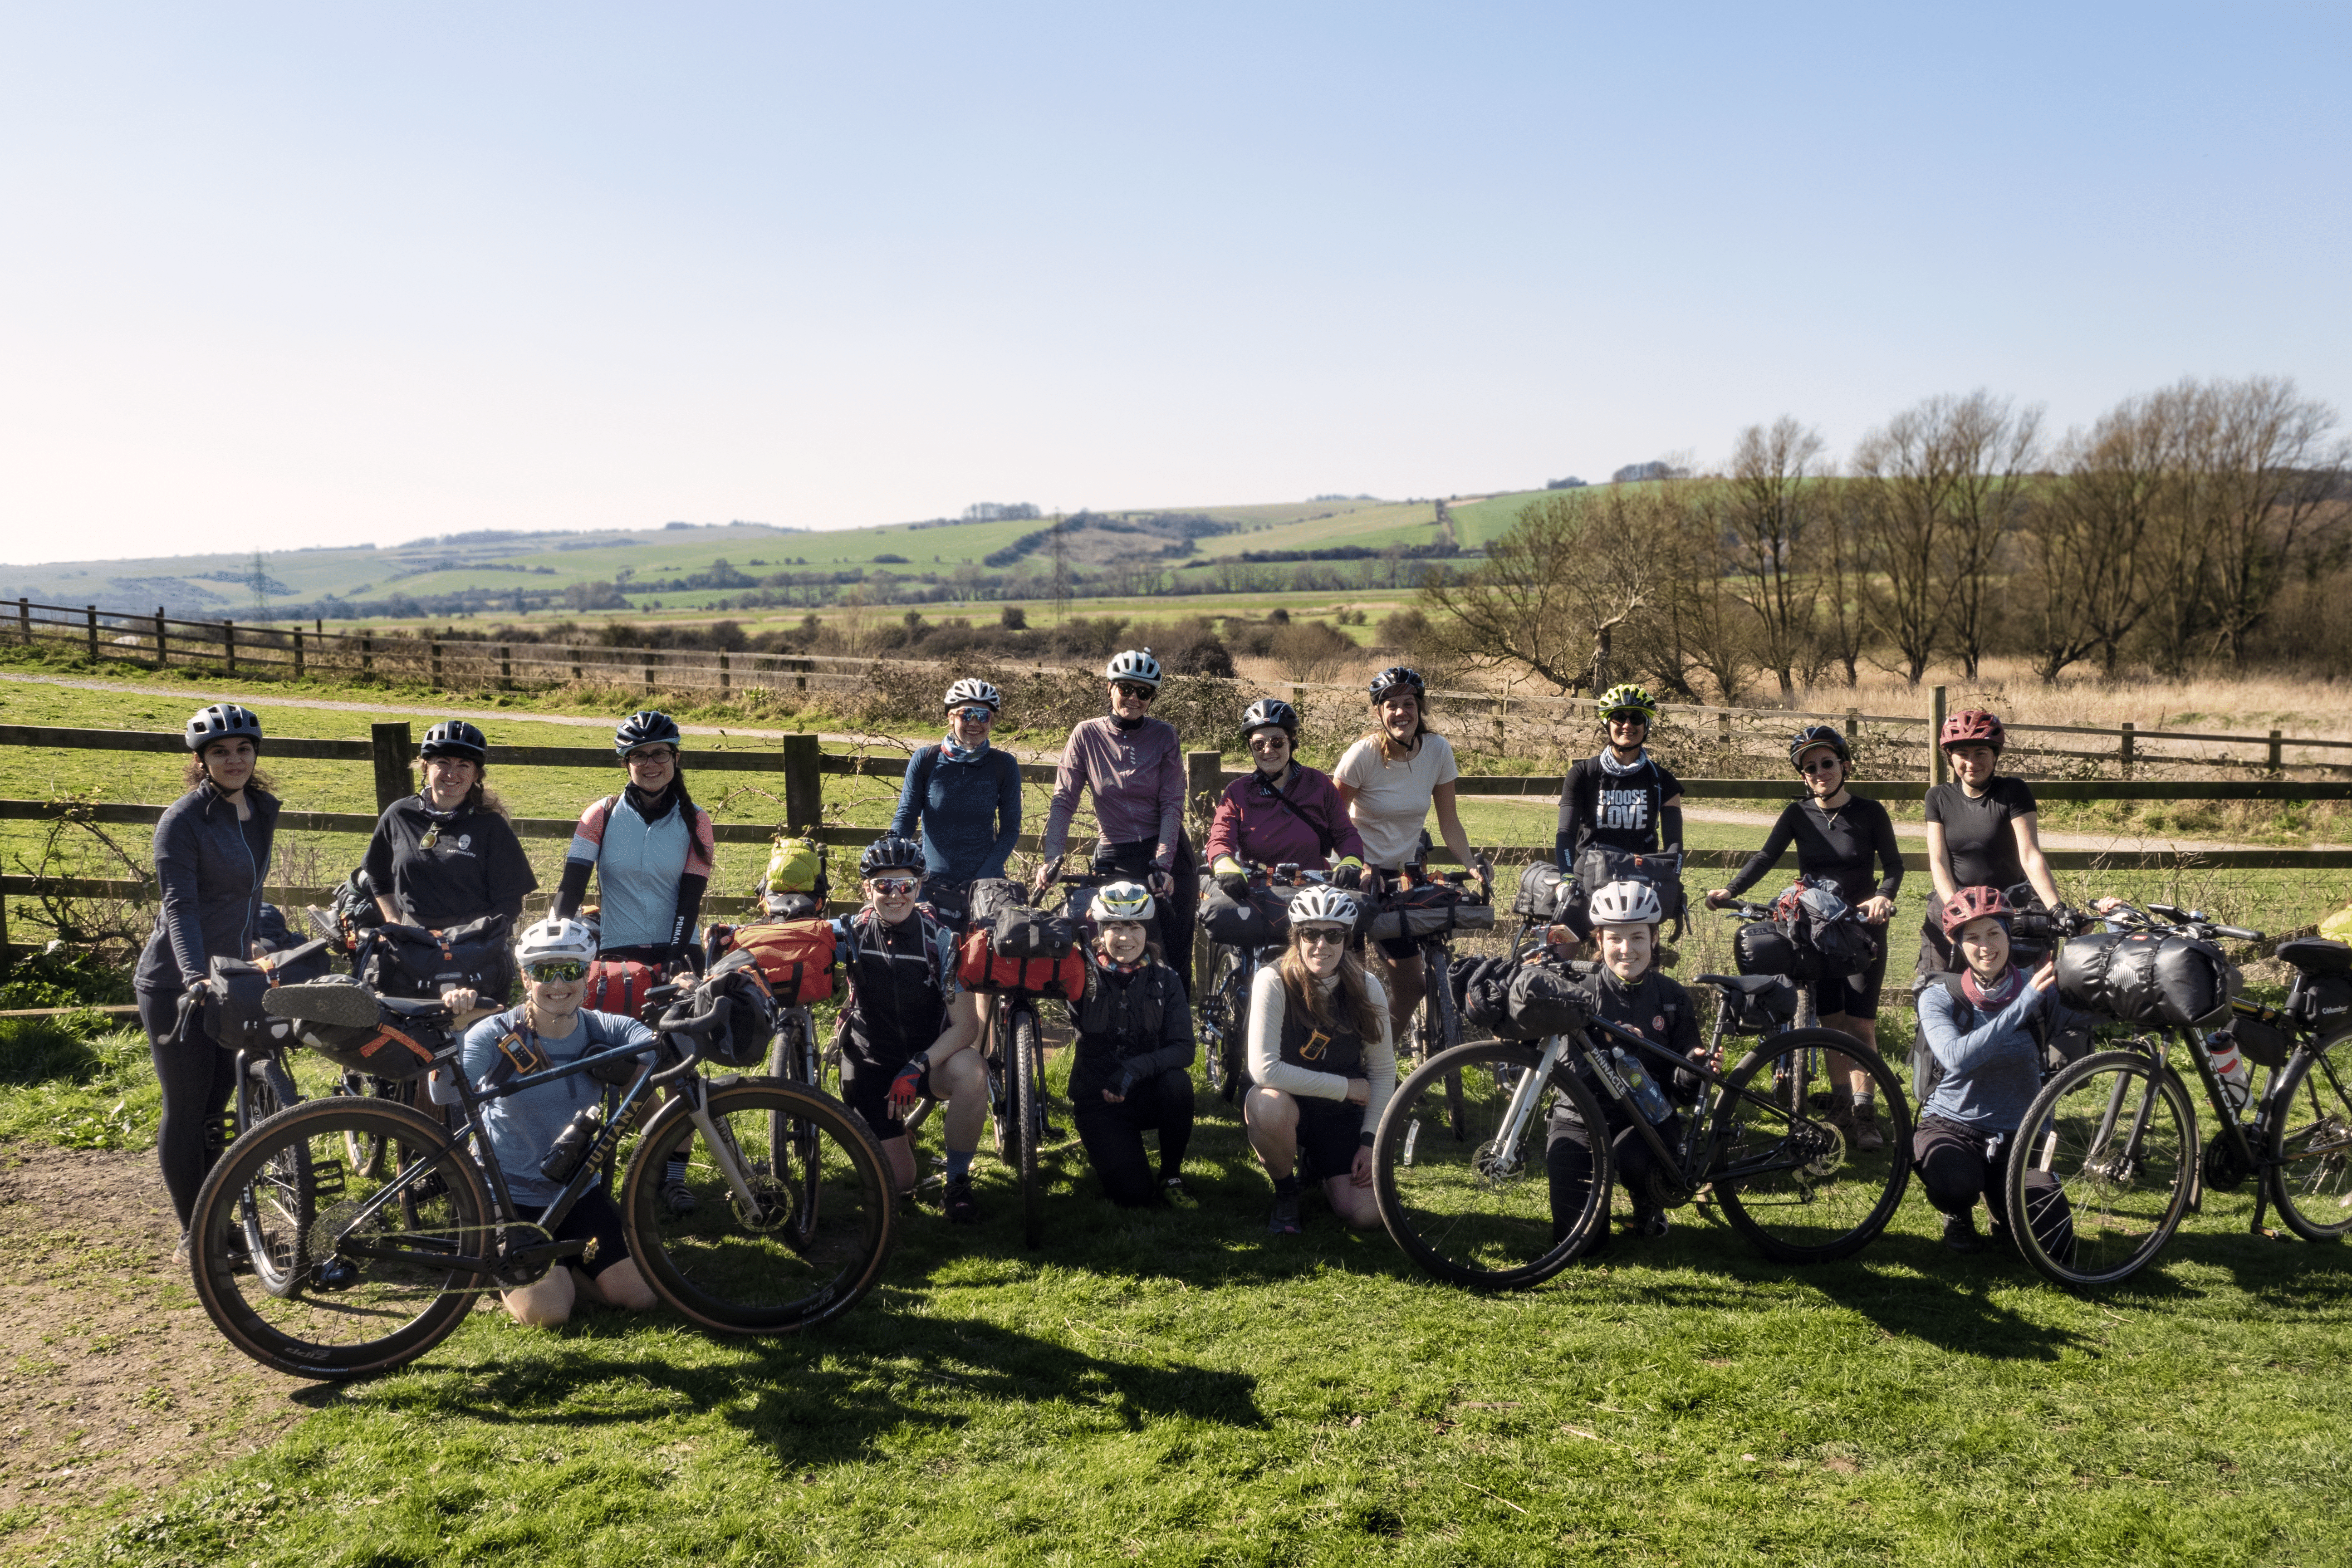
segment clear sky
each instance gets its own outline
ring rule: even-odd
[[[2184,374],[2282,374],[2350,411],[2351,9],[2341,5],[136,5],[0,4],[0,561],[397,540],[466,528],[635,527],[740,519],[826,527],[951,514],[975,500],[1118,507],[1517,489],[1671,452],[1719,457],[1742,425],[1791,412],[1844,448],[1899,405],[1980,385],[2045,405],[2058,426]]]

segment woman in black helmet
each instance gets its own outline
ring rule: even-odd
[[[177,1004],[191,985],[207,978],[212,957],[251,958],[279,805],[256,764],[264,736],[257,716],[241,706],[219,703],[191,717],[183,732],[192,753],[184,773],[187,792],[165,810],[153,833],[154,863],[161,896],[159,917],[134,973],[134,991],[163,1096],[157,1147],[163,1179],[183,1229],[179,1257],[184,1263],[188,1243],[184,1233],[194,1197],[216,1153],[208,1138],[235,1092],[234,1057],[203,1036],[177,1038]]]
[[[502,805],[486,788],[487,740],[471,723],[452,720],[428,729],[420,750],[426,783],[418,794],[397,801],[382,814],[363,861],[386,921],[442,931],[498,913],[519,926],[524,897],[538,887],[535,877]]]

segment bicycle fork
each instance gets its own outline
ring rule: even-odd
[[[745,1223],[756,1226],[765,1218],[763,1208],[746,1178],[744,1159],[730,1130],[720,1128],[709,1112],[707,1086],[698,1076],[689,1075],[674,1091],[686,1100],[688,1117],[711,1150],[714,1162],[740,1205]]]
[[[1500,1129],[1486,1151],[1487,1173],[1499,1178],[1518,1175],[1522,1162],[1519,1152],[1542,1089],[1567,1048],[1565,1036],[1548,1036],[1539,1062],[1531,1068],[1520,1069]],[[1417,1116],[1408,1128],[1401,1163],[1411,1167],[1422,1122]]]

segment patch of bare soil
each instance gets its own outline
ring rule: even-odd
[[[144,1497],[275,1441],[306,1412],[288,1396],[312,1384],[262,1369],[229,1347],[199,1307],[184,1268],[172,1263],[177,1231],[152,1154],[79,1151],[21,1143],[0,1148],[0,1257],[6,1258],[7,1304],[0,1318],[0,1559],[35,1555],[92,1506],[125,1489]]]

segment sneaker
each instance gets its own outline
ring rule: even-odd
[[[1297,1235],[1302,1233],[1299,1195],[1296,1193],[1285,1194],[1277,1193],[1269,1215],[1268,1226],[1269,1232],[1276,1235]]]
[[[1853,1114],[1852,1140],[1853,1147],[1863,1152],[1876,1152],[1885,1146],[1885,1139],[1877,1121],[1874,1104],[1857,1106]]]
[[[980,1223],[982,1212],[973,1194],[970,1179],[949,1181],[945,1188],[943,1205],[945,1216],[950,1223],[967,1225]]]
[[[1656,1239],[1664,1237],[1669,1232],[1669,1217],[1664,1210],[1636,1211],[1627,1226],[1627,1235],[1643,1239]]]
[[[661,1185],[660,1195],[670,1213],[675,1215],[683,1215],[693,1212],[698,1205],[698,1201],[682,1178],[668,1178]]]
[[[173,1258],[174,1266],[184,1268],[190,1267],[192,1256],[192,1242],[190,1235],[184,1231],[177,1243]]]
[[[1171,1197],[1186,1195],[1187,1189],[1181,1174],[1172,1174],[1163,1177],[1160,1184],[1165,1195]]]
[[[1972,1212],[1947,1216],[1944,1224],[1942,1240],[1948,1249],[1958,1254],[1974,1254],[1983,1250],[1984,1243],[1977,1231]]]

